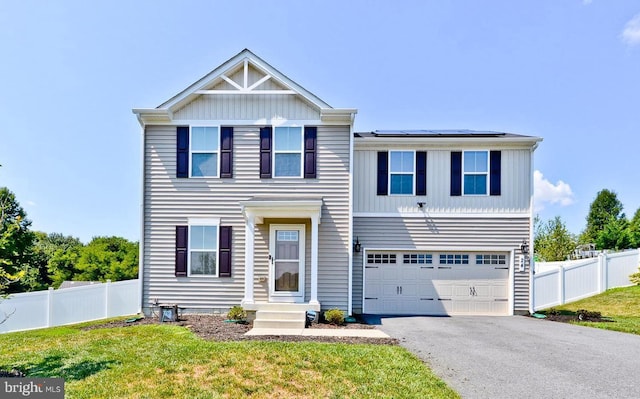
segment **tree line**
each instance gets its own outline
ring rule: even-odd
[[[58,288],[65,280],[82,281],[114,281],[138,278],[138,242],[133,242],[121,237],[95,237],[85,245],[77,238],[57,233],[47,233],[31,230],[31,222],[11,191],[3,186],[0,190],[0,294],[41,290],[50,287]]]
[[[623,211],[623,205],[619,200],[615,191],[604,189],[597,193],[596,197],[590,205],[589,213],[586,218],[586,228],[578,235],[573,235],[567,229],[560,215],[546,222],[542,222],[538,216],[534,221],[534,250],[538,261],[559,261],[564,260],[573,255],[576,248],[580,245],[592,244],[596,250],[621,250],[635,248],[640,248],[640,207],[629,220]]]

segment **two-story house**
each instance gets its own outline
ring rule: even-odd
[[[143,129],[143,176],[141,258],[142,307],[147,313],[154,303],[176,303],[190,311],[224,311],[238,304],[266,319],[286,318],[271,311],[341,308],[347,313],[448,314],[508,314],[529,310],[529,264],[519,261],[521,242],[531,242],[532,154],[540,138],[490,132],[450,131],[400,131],[352,132],[356,109],[335,109],[248,50],[243,51],[156,108],[133,109]]]

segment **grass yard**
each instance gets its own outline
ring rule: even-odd
[[[434,375],[420,360],[399,346],[245,341],[220,343],[201,339],[183,327],[160,325],[141,325],[128,327],[82,330],[80,326],[64,327],[0,335],[0,369],[19,369],[29,376],[66,378],[66,398],[359,398],[458,398],[459,396]]]
[[[635,286],[611,289],[599,295],[564,305],[555,307],[555,309],[565,314],[576,314],[576,311],[581,309],[591,311],[596,311],[601,313],[603,318],[613,320],[606,322],[574,322],[577,324],[640,335],[640,286]]]

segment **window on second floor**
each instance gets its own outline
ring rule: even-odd
[[[390,194],[395,194],[414,195],[414,186],[415,164],[414,160],[415,152],[411,151],[390,151],[389,155],[389,164]]]
[[[489,155],[488,151],[465,151],[463,157],[463,191],[464,195],[488,195],[489,163]]]
[[[274,158],[274,177],[302,177],[302,152],[303,150],[302,127],[275,127],[274,132],[274,146],[273,150]]]
[[[197,126],[191,126],[190,151],[190,161],[191,165],[190,172],[190,176],[195,177],[218,177],[219,147],[219,131],[218,127]]]

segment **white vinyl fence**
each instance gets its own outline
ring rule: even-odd
[[[140,312],[140,290],[139,279],[131,280],[82,286],[58,290],[50,289],[46,291],[13,294],[0,302],[0,322],[8,315],[8,319],[0,325],[0,333],[35,329],[76,323],[120,316],[132,315]]]
[[[632,284],[629,278],[631,274],[636,273],[640,264],[640,249],[610,254],[601,254],[596,258],[578,260],[562,262],[536,262],[536,273],[533,277],[533,307],[534,311],[571,302],[598,294],[608,289],[617,287],[628,286]]]

